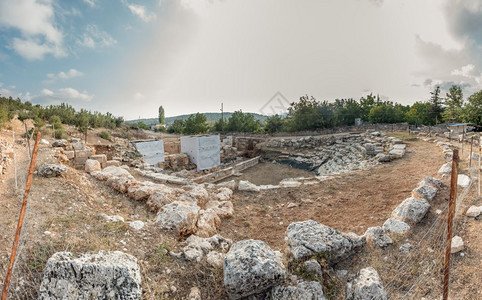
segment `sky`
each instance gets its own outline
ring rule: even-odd
[[[440,85],[444,94],[452,84],[461,85],[465,97],[482,89],[482,0],[297,0],[85,0],[71,1],[49,0],[0,0],[0,94],[44,105],[68,103],[77,108],[106,112],[129,119],[157,117],[159,105],[163,106],[167,116],[200,112],[219,112],[223,102],[224,111],[242,111],[269,114],[282,112],[302,95],[312,95],[318,100],[349,98],[357,99],[370,93],[379,94],[382,99],[408,104],[428,100],[435,85]]]

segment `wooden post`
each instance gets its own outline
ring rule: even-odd
[[[30,143],[30,139],[29,137],[27,125],[24,120],[25,131],[26,139],[28,148],[29,158],[31,159],[32,154],[31,153]]]
[[[480,145],[479,148],[478,169],[478,177],[479,181],[478,190],[478,197],[482,196],[481,195],[481,163],[482,149],[482,145]]]
[[[463,127],[462,139],[461,152],[463,156],[464,151],[462,150],[464,150],[464,146],[465,132],[465,127]]]
[[[451,177],[450,198],[448,215],[447,222],[447,231],[446,244],[445,259],[444,272],[443,295],[443,300],[447,300],[449,292],[450,267],[451,251],[452,234],[453,226],[453,220],[455,212],[457,192],[457,187],[458,165],[459,159],[458,150],[454,148],[453,152],[452,169]]]
[[[32,158],[30,162],[29,172],[27,178],[26,186],[24,194],[23,201],[21,209],[14,241],[12,248],[12,252],[10,258],[10,262],[8,268],[7,274],[5,279],[4,284],[1,300],[6,300],[10,283],[11,278],[14,265],[20,237],[26,210],[28,198],[32,181],[34,171],[38,148],[40,140],[41,133],[39,131],[37,134],[36,141],[34,146]]]
[[[12,143],[13,151],[14,169],[14,173],[15,191],[15,195],[19,194],[18,193],[18,189],[17,172],[17,165],[15,149],[15,133],[12,128]]]

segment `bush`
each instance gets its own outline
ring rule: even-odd
[[[106,140],[112,141],[112,139],[110,133],[107,131],[103,131],[99,133],[98,136]]]
[[[67,136],[66,135],[63,129],[63,128],[59,128],[61,129],[56,129],[54,132],[54,137],[57,139],[63,139]]]

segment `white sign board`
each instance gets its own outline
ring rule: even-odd
[[[210,169],[220,165],[220,139],[219,135],[208,135],[204,136],[181,136],[181,152],[187,154],[192,162],[196,164],[198,171],[203,170]]]
[[[164,162],[165,158],[164,157],[164,142],[161,140],[154,140],[152,141],[146,141],[138,142],[134,143],[137,150],[143,155],[145,162],[151,165],[157,165],[157,163]]]

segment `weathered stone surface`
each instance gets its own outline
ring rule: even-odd
[[[393,218],[389,218],[384,222],[383,226],[382,226],[384,230],[389,231],[395,233],[402,234],[407,232],[410,230],[410,226],[406,223],[402,221]]]
[[[146,224],[142,221],[138,220],[134,221],[129,222],[129,226],[134,229],[137,230],[141,230],[145,225]]]
[[[419,186],[425,185],[429,185],[434,187],[438,189],[442,188],[444,184],[443,183],[441,180],[428,176],[427,175],[419,184]]]
[[[241,180],[239,183],[238,190],[241,191],[255,192],[259,192],[260,190],[259,186],[256,185],[248,181]]]
[[[466,213],[466,216],[473,217],[478,217],[481,213],[482,215],[482,206],[476,207],[478,206],[470,206]]]
[[[223,201],[231,199],[233,192],[233,190],[229,188],[225,187],[220,187],[214,195],[214,199],[221,201]]]
[[[37,175],[43,177],[48,177],[46,178],[59,176],[62,174],[67,172],[67,168],[65,165],[59,164],[45,164],[41,166],[40,166],[37,172]]]
[[[75,156],[75,152],[73,151],[65,151],[64,153],[69,160],[73,159]]]
[[[406,199],[392,212],[392,216],[395,218],[405,222],[409,221],[415,223],[417,223],[422,220],[425,215],[429,209],[430,205],[427,200],[410,197]]]
[[[153,183],[149,181],[145,181],[143,182],[137,182],[137,184],[130,186],[127,190],[129,197],[137,201],[145,200],[147,199],[153,194],[158,191],[163,189],[164,185]]]
[[[444,175],[445,174],[451,174],[452,170],[452,164],[453,163],[450,162],[446,163],[439,169],[438,174]]]
[[[111,166],[109,166],[98,172],[92,172],[91,175],[95,178],[99,180],[107,180],[111,178],[112,177],[119,177],[134,178],[126,169],[119,167]]]
[[[50,144],[48,140],[44,139],[41,139],[40,142],[40,144],[47,145],[49,145]]]
[[[114,299],[141,299],[141,281],[140,268],[135,257],[118,251],[112,252],[105,252],[101,251],[96,254],[86,254],[74,259],[71,253],[67,252],[57,252],[48,260],[45,268],[42,282],[39,291],[39,299],[46,300],[62,299],[69,300]]]
[[[120,167],[121,166],[121,162],[116,160],[108,160],[107,162],[106,160],[105,166],[108,167],[112,166],[116,167]]]
[[[234,207],[232,202],[230,201],[220,201],[212,200],[207,202],[205,206],[207,208],[205,209],[210,209],[214,210],[217,215],[222,218],[229,218],[233,216],[234,211]]]
[[[384,300],[388,299],[387,295],[380,278],[376,270],[370,267],[359,270],[356,277],[352,283],[347,283],[347,299],[356,300]]]
[[[84,143],[79,141],[80,142],[73,143],[72,145],[72,149],[76,151],[81,150],[85,150],[85,145]]]
[[[457,180],[457,185],[463,188],[467,188],[470,185],[471,181],[470,177],[464,174],[459,174]]]
[[[230,299],[239,299],[251,295],[265,292],[274,286],[281,284],[284,280],[286,276],[286,270],[279,257],[267,244],[262,241],[252,240],[244,240],[234,244],[226,255],[224,262],[224,284],[228,295]]]
[[[413,247],[410,243],[405,243],[400,246],[399,251],[403,254],[409,254]]]
[[[166,229],[173,229],[177,231],[179,235],[188,235],[194,233],[196,230],[196,224],[198,220],[200,207],[196,204],[192,202],[176,201],[171,203],[164,206],[157,216],[155,221],[161,228]]]
[[[223,266],[225,255],[226,254],[215,251],[210,251],[206,256],[206,262],[211,266],[216,268],[220,268],[223,267]]]
[[[128,189],[130,186],[135,184],[135,179],[131,176],[127,176],[129,177],[112,177],[108,179],[106,183],[114,189],[121,193],[126,193]]]
[[[189,300],[202,300],[201,293],[200,289],[197,287],[192,287],[189,294],[188,299]]]
[[[361,237],[353,233],[342,233],[332,228],[311,220],[293,223],[288,226],[287,231],[287,236],[285,239],[289,246],[288,253],[295,259],[310,256],[317,253],[327,255],[327,262],[334,263],[346,258],[361,248],[366,242],[365,237]]]
[[[183,194],[186,196],[191,200],[193,201],[197,201],[199,203],[204,203],[209,200],[209,194],[207,190],[201,185],[190,185],[183,188],[187,191]]]
[[[99,216],[105,220],[109,222],[124,222],[124,218],[122,216],[116,215],[111,216],[104,214],[100,214]]]
[[[56,140],[52,143],[52,147],[66,147],[68,142],[64,139],[59,139],[61,140]]]
[[[464,243],[461,237],[459,236],[455,236],[452,238],[451,247],[451,253],[453,254],[464,250]]]
[[[394,158],[402,158],[404,156],[405,152],[405,150],[401,149],[393,149],[389,151],[389,155]]]
[[[196,235],[200,236],[201,237],[208,237],[214,235],[212,234],[216,234],[217,230],[221,224],[221,220],[220,218],[213,209],[208,209],[204,210],[200,210],[199,213],[199,217],[196,225],[197,225]]]
[[[365,233],[365,235],[367,243],[370,243],[378,247],[382,248],[387,246],[393,243],[392,239],[388,236],[380,226],[375,226],[377,227],[369,227]]]
[[[101,171],[101,165],[98,161],[89,159],[87,159],[85,163],[85,171],[89,173],[96,171]]]
[[[225,238],[218,234],[208,238],[202,238],[198,236],[194,235],[189,236],[185,241],[186,245],[183,249],[180,256],[188,260],[200,262],[205,255],[211,252],[216,249],[220,253],[226,252],[231,244],[232,244],[232,240]]]
[[[412,197],[415,198],[425,199],[429,202],[433,200],[438,190],[434,187],[430,185],[419,185],[418,187],[413,190],[412,191]]]
[[[322,286],[319,282],[314,281],[308,282],[304,282],[302,281],[293,286],[277,286],[273,288],[271,292],[271,300],[296,300],[300,299],[307,300],[323,300],[327,299],[324,296]]]

